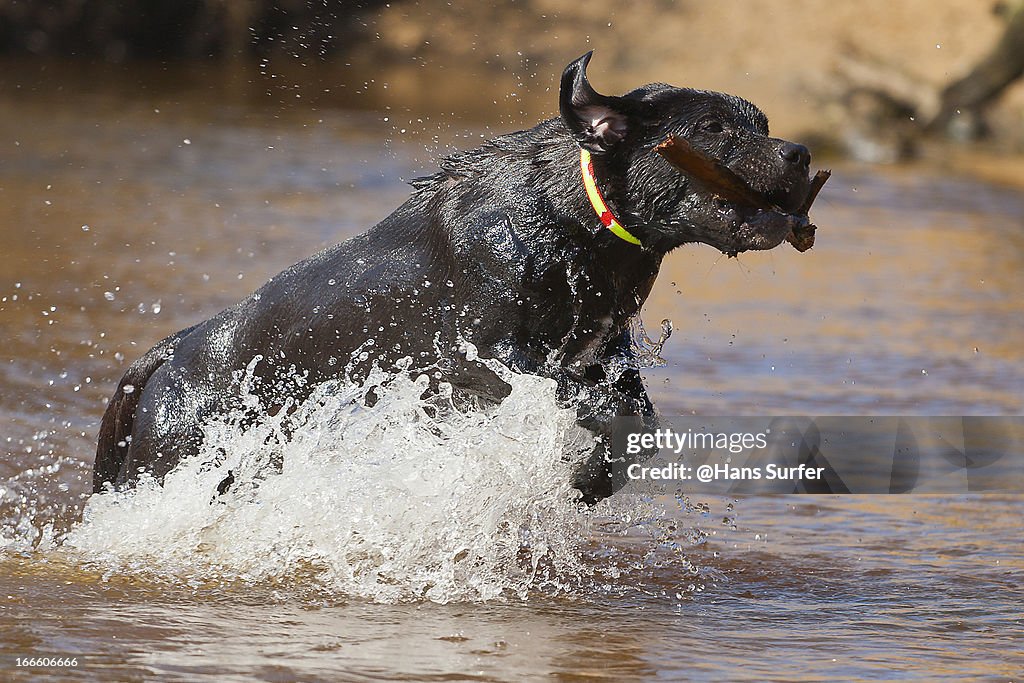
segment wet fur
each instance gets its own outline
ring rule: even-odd
[[[555,378],[561,401],[576,406],[580,424],[607,438],[612,415],[655,415],[636,366],[628,328],[650,291],[665,253],[687,242],[704,242],[730,254],[763,245],[746,241],[735,221],[726,220],[710,194],[651,151],[668,134],[685,136],[781,203],[797,204],[806,192],[807,172],[778,161],[788,142],[767,137],[767,120],[753,105],[731,96],[653,84],[616,98],[597,94],[585,79],[588,54],[566,67],[560,95],[561,116],[443,160],[438,173],[413,182],[413,194],[396,211],[368,231],[283,271],[251,296],[214,317],[165,339],[129,368],[109,404],[100,429],[93,488],[132,485],[143,471],[160,478],[201,446],[204,423],[241,406],[238,376],[258,355],[256,392],[268,409],[306,398],[314,386],[345,373],[358,382],[375,362],[388,369],[401,357],[412,357],[414,366],[452,384],[461,402],[483,404],[501,401],[510,388],[478,360],[466,360],[466,341],[473,343],[482,358],[495,358],[515,370]],[[580,147],[592,150],[596,175],[609,207],[643,243],[643,249],[622,241],[601,226],[586,197],[579,170]],[[578,469],[575,483],[589,503],[611,494],[622,482],[610,476],[605,437]],[[356,350],[370,351],[367,360],[349,363]],[[305,373],[301,387],[291,378]]]

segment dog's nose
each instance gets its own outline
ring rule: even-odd
[[[798,164],[805,166],[809,166],[810,162],[810,153],[807,147],[800,144],[789,142],[785,142],[780,149],[780,154],[783,159],[789,163]]]

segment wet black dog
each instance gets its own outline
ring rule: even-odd
[[[801,145],[768,137],[767,119],[754,105],[731,95],[650,84],[619,97],[599,95],[586,80],[589,53],[569,65],[561,76],[560,116],[442,161],[440,173],[415,181],[411,198],[371,230],[285,270],[248,298],[208,320],[166,338],[129,368],[110,402],[101,424],[93,486],[132,484],[143,471],[160,478],[201,445],[204,423],[239,406],[241,391],[237,377],[256,357],[257,390],[267,406],[282,405],[281,385],[293,399],[348,369],[357,380],[376,362],[387,368],[403,357],[449,383],[463,400],[500,401],[510,388],[475,357],[494,358],[516,370],[557,379],[560,398],[577,406],[581,425],[607,437],[610,415],[653,415],[640,374],[629,362],[634,354],[628,328],[649,293],[665,253],[683,244],[700,241],[729,254],[778,246],[791,230],[786,212],[798,210],[808,192],[809,152]],[[651,151],[672,134],[722,162],[781,211],[760,214],[725,202]],[[610,495],[614,488],[605,456],[607,439],[600,439],[574,481],[588,502]],[[298,372],[307,374],[304,388],[284,381]]]

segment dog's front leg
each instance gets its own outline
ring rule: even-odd
[[[634,359],[628,335],[626,332],[607,347],[603,362],[587,367],[582,375],[563,370],[557,373],[560,400],[576,407],[578,423],[595,435],[594,447],[578,468],[574,480],[574,486],[582,492],[584,502],[591,504],[611,495],[627,483],[626,471],[629,464],[652,457],[655,452],[645,452],[632,456],[612,452],[612,437],[615,418],[639,417],[639,426],[646,430],[656,428],[656,411],[648,396],[640,373],[633,363]]]
[[[502,354],[489,347],[485,352],[500,361],[515,372],[535,374],[553,378],[557,384],[557,399],[560,404],[576,409],[577,423],[595,435],[594,446],[581,462],[574,476],[573,485],[582,492],[584,503],[593,504],[620,489],[626,482],[625,470],[632,461],[645,459],[650,453],[631,456],[630,462],[614,458],[611,447],[614,417],[639,417],[644,428],[653,428],[655,416],[654,407],[648,396],[638,369],[632,365],[633,359],[628,335],[624,334],[605,348],[602,361],[586,367],[580,372],[543,363],[520,351],[509,351],[510,345],[503,345]],[[478,362],[474,361],[450,377],[458,392],[483,403],[498,403],[508,395],[510,387],[502,378]]]

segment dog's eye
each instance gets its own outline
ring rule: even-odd
[[[720,121],[713,118],[703,119],[698,125],[698,129],[702,132],[711,133],[721,133],[724,129]]]

